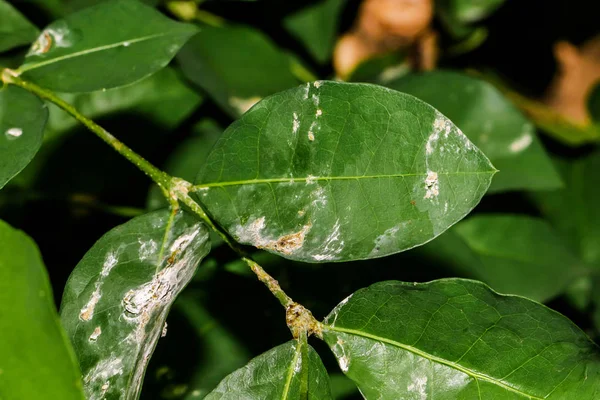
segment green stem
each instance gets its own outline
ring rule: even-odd
[[[53,103],[80,122],[119,153],[134,164],[161,187],[169,187],[170,181],[170,176],[154,166],[103,128],[90,119],[80,114],[76,108],[59,97],[51,91],[40,87],[30,82],[22,80],[15,72],[8,69],[4,69],[1,75],[2,81],[22,88],[40,97]]]

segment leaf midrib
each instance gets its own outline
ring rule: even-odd
[[[73,58],[90,54],[123,46],[126,44],[132,45],[137,43],[168,36],[175,36],[181,34],[181,33],[162,33],[150,35],[138,38],[131,39],[92,48],[69,54],[39,62],[30,64],[25,64],[17,70],[18,73],[22,73],[52,64]]]
[[[386,178],[398,178],[422,176],[427,176],[426,172],[421,173],[390,174],[386,175],[371,175],[349,176],[312,177],[282,178],[275,178],[255,179],[234,181],[222,182],[214,182],[196,185],[194,190],[201,190],[205,188],[215,187],[234,186],[254,184],[277,183],[306,184],[307,181],[314,182],[326,181],[347,180],[379,179]],[[456,172],[440,172],[438,175],[444,176],[463,175],[495,174],[497,170],[492,170],[488,171]]]
[[[288,371],[282,395],[282,400],[287,400],[293,378],[295,371],[295,367],[298,361],[298,359],[301,355],[301,344],[298,340],[297,346],[296,344],[294,351],[294,356],[291,362],[288,367]]]
[[[533,400],[544,400],[544,398],[523,392],[492,377],[476,372],[450,361],[435,356],[408,345],[397,342],[389,339],[364,332],[351,329],[341,328],[329,325],[324,325],[323,328],[332,331],[350,334],[382,342],[402,349],[429,360],[435,362],[445,365],[464,373],[476,380],[486,381],[516,394],[527,397]]]

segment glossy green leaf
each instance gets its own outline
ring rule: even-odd
[[[307,49],[310,53],[319,63],[323,64],[331,58],[338,28],[339,17],[346,0],[324,0],[313,4],[311,4],[288,16],[284,19],[283,23],[287,30],[291,32]]]
[[[173,129],[201,103],[201,96],[187,86],[173,69],[166,68],[153,75],[134,84],[124,87],[90,93],[70,94],[61,94],[60,97],[77,108],[79,112],[91,119],[97,119],[118,113],[129,112],[142,115],[153,122],[166,128]],[[51,106],[46,136],[51,137],[71,129],[79,124],[75,119],[55,106]]]
[[[584,266],[548,224],[541,219],[525,216],[493,214],[495,215],[478,215],[461,222],[439,238],[422,247],[422,252],[442,264],[448,264],[463,276],[483,281],[488,284],[495,290],[505,293],[521,295],[541,302],[546,301],[563,292],[576,277],[584,272]]]
[[[38,248],[31,238],[0,220],[0,301],[0,399],[43,399],[84,400],[82,386],[76,359],[70,344],[60,324],[54,304],[51,286]]]
[[[223,400],[254,399],[259,400],[266,399],[299,400],[308,398],[310,400],[325,400],[332,399],[329,383],[329,378],[320,358],[311,346],[298,340],[293,340],[274,348],[250,361],[246,366],[234,372],[225,378],[214,391],[207,396],[205,400]]]
[[[111,88],[130,84],[154,73],[166,66],[180,48],[197,30],[193,25],[178,23],[167,18],[152,8],[134,0],[110,0],[70,15],[49,25],[32,46],[23,66],[19,68],[23,78],[53,90],[64,92],[85,92]]]
[[[565,185],[565,189],[548,192],[537,192],[530,194],[539,206],[540,210],[563,235],[565,241],[573,246],[581,257],[588,263],[600,266],[600,208],[600,180],[597,175],[600,170],[600,152],[597,151],[583,158],[568,162],[564,160],[557,160],[556,164],[561,172]]]
[[[358,291],[340,303],[325,320],[324,337],[334,353],[342,370],[355,381],[366,399],[437,399],[442,400],[499,399],[594,399],[600,397],[600,352],[598,347],[567,318],[535,302],[521,297],[499,295],[480,282],[457,279],[445,279],[422,284],[391,281],[378,283]]]
[[[34,95],[18,87],[10,85],[0,86],[0,189],[24,168],[31,161],[42,144],[44,127],[48,117],[48,110],[42,101]]]
[[[536,190],[555,189],[561,186],[560,177],[537,137],[533,125],[522,115],[520,111],[489,83],[463,74],[447,71],[437,71],[429,73],[408,76],[387,84],[388,87],[411,94],[431,104],[456,124],[472,142],[484,152],[499,171],[490,187],[491,192],[522,189]]]
[[[180,143],[168,158],[163,168],[163,170],[172,175],[179,177],[188,181],[193,181],[198,171],[202,166],[206,160],[211,149],[223,132],[223,129],[214,121],[206,119],[200,122],[193,127],[191,136]],[[148,209],[153,210],[168,206],[168,204],[163,193],[157,185],[153,185],[148,195],[147,204]]]
[[[199,198],[218,222],[238,241],[271,251],[291,259],[313,262],[352,260],[379,257],[411,248],[433,239],[470,212],[484,194],[495,171],[487,158],[446,118],[430,106],[411,96],[373,85],[329,82],[324,81],[306,85],[274,95],[262,101],[229,127],[217,142],[197,180]]]
[[[87,398],[137,399],[147,364],[160,336],[164,329],[167,314],[176,297],[193,276],[199,262],[209,251],[208,233],[204,225],[182,211],[172,215],[167,209],[138,217],[112,230],[101,238],[86,254],[71,275],[64,292],[61,308],[61,319],[78,355]]]
[[[263,34],[252,28],[240,26],[227,26],[223,27],[206,27],[186,44],[177,57],[183,71],[187,78],[207,92],[222,108],[235,117],[240,116],[261,98],[295,86],[299,83],[291,72],[290,59]]]
[[[4,0],[0,0],[0,52],[6,51],[16,47],[29,44],[38,37],[39,30],[32,24],[18,11],[11,5]]]

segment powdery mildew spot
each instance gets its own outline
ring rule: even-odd
[[[322,115],[322,111],[321,109],[317,109],[316,111],[316,115],[315,115],[317,118],[321,116]]]
[[[54,23],[43,31],[41,33],[31,47],[26,56],[41,56],[50,51],[53,46],[63,48],[69,47],[73,45],[72,33],[65,22],[61,20]]]
[[[309,98],[310,84],[311,83],[307,83],[305,87],[303,99],[306,100]]]
[[[321,208],[327,205],[328,200],[326,195],[325,190],[321,185],[317,189],[312,192],[311,192],[310,196],[313,200],[312,199],[311,205],[315,208]]]
[[[318,89],[319,88],[320,88],[323,82],[321,81],[315,81],[313,84],[314,87]]]
[[[401,227],[400,225],[388,229],[381,235],[376,238],[374,242],[375,246],[369,255],[375,256],[381,253],[381,250],[384,250],[389,247],[394,247],[396,236]]]
[[[412,382],[406,387],[409,392],[417,394],[419,396],[419,400],[426,400],[427,396],[426,389],[428,380],[426,376],[419,376],[415,377],[412,377]]]
[[[103,399],[110,386],[110,379],[116,376],[124,374],[122,358],[112,355],[107,359],[101,360],[87,373],[83,379],[86,394],[86,398],[90,400],[98,400]]]
[[[526,132],[523,134],[511,143],[509,147],[510,152],[515,153],[519,153],[523,151],[528,148],[531,144],[533,140],[533,139],[532,135],[528,132]]]
[[[432,171],[428,171],[427,176],[425,179],[425,187],[426,191],[424,199],[436,198],[439,194],[439,189],[438,174]]]
[[[151,239],[147,241],[144,241],[138,238],[138,242],[140,245],[138,252],[138,255],[141,260],[145,260],[151,257],[155,256],[158,249],[158,243]]]
[[[119,249],[116,254],[112,251],[107,254],[100,275],[97,280],[95,284],[95,288],[89,300],[84,307],[80,311],[79,319],[83,321],[88,321],[92,319],[94,314],[95,308],[102,296],[101,291],[102,286],[106,278],[109,274],[113,267],[117,264],[118,260],[118,255]]]
[[[315,184],[317,179],[318,178],[312,175],[308,175],[306,178],[306,184],[308,185]]]
[[[15,127],[8,129],[5,133],[6,137],[10,140],[13,140],[20,137],[23,133],[23,131],[22,129],[17,127]]]
[[[269,237],[262,233],[266,226],[265,217],[263,216],[243,226],[236,227],[236,235],[241,243],[249,243],[258,248],[273,251],[281,254],[288,255],[292,254],[302,248],[306,235],[310,230],[312,226],[310,222],[306,224],[298,231],[275,238]]]
[[[293,126],[292,133],[295,134],[297,133],[300,127],[300,123],[298,115],[295,111],[293,114]]]
[[[314,131],[315,131],[318,126],[317,125],[316,121],[313,121],[310,126],[308,133],[308,137],[309,141],[314,141],[315,139]]]
[[[233,108],[237,109],[240,114],[244,114],[246,112],[259,101],[261,100],[261,97],[255,96],[248,98],[241,98],[233,96],[229,98],[229,103]]]
[[[337,360],[341,370],[345,373],[348,371],[351,363],[351,358],[346,352],[344,347],[345,343],[341,337],[339,337],[335,344],[330,347],[335,356]]]
[[[98,338],[101,335],[102,331],[100,326],[97,326],[92,333],[89,338],[89,341],[95,342]]]
[[[334,260],[339,259],[339,255],[344,248],[344,242],[341,238],[340,226],[341,228],[339,218],[334,225],[331,232],[323,242],[323,243],[317,250],[318,254],[313,255],[312,258],[316,261],[330,261]]]

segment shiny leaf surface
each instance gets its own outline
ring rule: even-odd
[[[600,395],[600,352],[597,346],[567,318],[533,301],[520,297],[499,295],[480,282],[457,279],[446,279],[423,284],[390,281],[378,283],[358,291],[340,303],[325,320],[324,337],[334,353],[342,370],[355,381],[366,399],[475,399],[594,399]]]
[[[411,96],[373,85],[326,82],[315,82],[270,97],[262,101],[227,129],[215,146],[197,180],[199,197],[218,222],[238,241],[271,251],[291,259],[312,262],[338,261],[380,257],[414,247],[433,239],[470,212],[484,194],[495,171],[487,158],[446,118],[430,106]]]
[[[30,237],[0,220],[0,301],[0,399],[49,399],[84,400],[82,385],[76,359],[70,344],[60,323],[54,304],[50,282],[37,246]]]
[[[332,399],[329,383],[329,378],[320,358],[311,346],[298,340],[294,340],[274,348],[250,361],[246,366],[234,372],[225,378],[214,391],[204,399],[209,400],[267,399],[299,400],[308,398],[310,400],[327,400]]]
[[[487,82],[459,73],[447,71],[437,71],[418,75],[410,75],[385,85],[394,89],[411,94],[431,104],[458,126],[471,141],[483,151],[499,171],[490,187],[490,192],[524,189],[534,190],[555,189],[561,186],[561,180],[535,133],[533,125],[495,88]]]
[[[85,92],[111,88],[130,84],[156,72],[167,65],[181,47],[197,30],[193,25],[178,23],[167,18],[154,9],[135,0],[110,0],[69,15],[63,19],[54,22],[47,27],[32,46],[24,63],[19,69],[24,79],[32,81],[47,88],[61,92]]]
[[[148,361],[165,327],[166,316],[174,300],[192,277],[199,262],[209,251],[208,233],[204,225],[182,211],[173,215],[166,209],[138,217],[112,230],[101,238],[86,254],[71,275],[64,292],[61,308],[61,319],[78,355],[84,379],[84,385],[87,398],[137,399]]]
[[[43,138],[43,132],[48,116],[48,110],[42,101],[34,95],[18,87],[7,85],[0,87],[0,189],[3,186],[29,164],[41,146]]]

